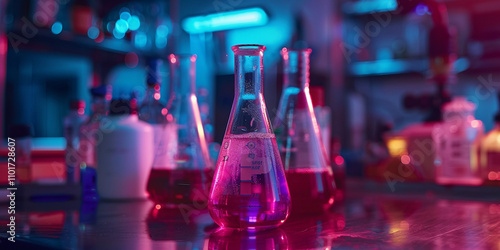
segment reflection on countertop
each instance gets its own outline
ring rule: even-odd
[[[24,247],[55,249],[212,249],[321,249],[338,247],[347,248],[372,248],[393,249],[397,248],[490,249],[500,249],[500,196],[470,197],[449,196],[434,192],[422,191],[389,192],[374,187],[360,180],[349,180],[345,201],[335,204],[332,210],[320,215],[314,215],[291,218],[278,229],[256,232],[242,232],[226,229],[220,229],[212,220],[206,210],[198,210],[188,206],[180,208],[165,208],[147,201],[107,202],[77,204],[73,203],[32,204],[27,208],[20,204],[16,213],[16,243],[8,243],[5,225],[8,223],[7,204],[0,205],[0,223],[2,227],[0,235],[0,245],[17,244]]]

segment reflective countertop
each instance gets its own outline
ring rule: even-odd
[[[299,249],[356,248],[407,249],[411,248],[424,249],[500,249],[500,188],[489,190],[486,195],[480,190],[449,190],[423,184],[401,185],[392,190],[382,183],[378,184],[362,180],[348,180],[345,200],[336,203],[332,210],[320,215],[290,217],[280,228],[254,233],[220,229],[211,219],[207,211],[191,206],[173,209],[163,208],[148,201],[106,202],[91,204],[47,202],[25,205],[16,211],[16,243],[7,242],[6,226],[8,222],[7,204],[0,205],[0,243],[1,249],[198,249]]]

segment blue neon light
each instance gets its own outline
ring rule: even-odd
[[[184,19],[182,23],[182,26],[185,31],[189,33],[200,33],[218,31],[265,25],[268,21],[268,17],[265,11],[260,8],[248,8],[250,9],[245,9],[201,16],[192,17]]]
[[[126,33],[128,29],[128,24],[125,20],[121,19],[119,20],[115,23],[115,30],[116,30],[121,33]]]
[[[52,25],[51,30],[53,34],[58,34],[62,32],[62,29],[63,27],[61,22],[56,22]]]
[[[139,17],[138,17],[134,15],[133,15],[126,21],[128,21],[129,29],[133,31],[134,31],[138,29],[139,29],[140,25],[140,21]]]
[[[352,14],[365,14],[369,13],[378,12],[395,11],[398,7],[397,0],[362,0],[360,1],[347,1],[342,5],[342,9],[345,13]]]

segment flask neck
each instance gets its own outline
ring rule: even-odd
[[[171,98],[178,96],[190,95],[195,93],[196,71],[196,55],[175,55],[171,54],[169,57],[170,65],[171,94]]]
[[[263,54],[261,53],[254,55],[250,55],[242,53],[240,54],[238,50],[235,54],[235,96],[238,98],[247,99],[245,100],[259,99],[262,97],[263,83]]]
[[[284,89],[291,87],[294,88],[298,88],[303,90],[309,87],[309,69],[310,61],[309,57],[312,49],[294,50],[288,50],[284,47],[281,52],[283,58],[284,66]]]

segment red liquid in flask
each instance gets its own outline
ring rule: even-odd
[[[207,201],[209,191],[213,176],[213,170],[209,169],[202,170],[196,169],[184,169],[152,169],[150,175],[147,186],[147,190],[149,194],[149,199],[159,204],[173,205],[182,204],[192,204],[194,201],[198,203]]]
[[[292,214],[312,213],[321,212],[329,208],[334,203],[335,187],[333,177],[329,171],[325,170],[317,170],[309,168],[310,169],[295,169],[286,171],[286,175],[292,199]]]
[[[224,227],[253,229],[257,230],[277,227],[285,221],[289,214],[290,202],[290,197],[275,139],[273,134],[255,133],[226,136],[222,145],[217,165],[217,172],[211,192],[211,198],[209,202],[209,210],[212,217],[217,224]]]

